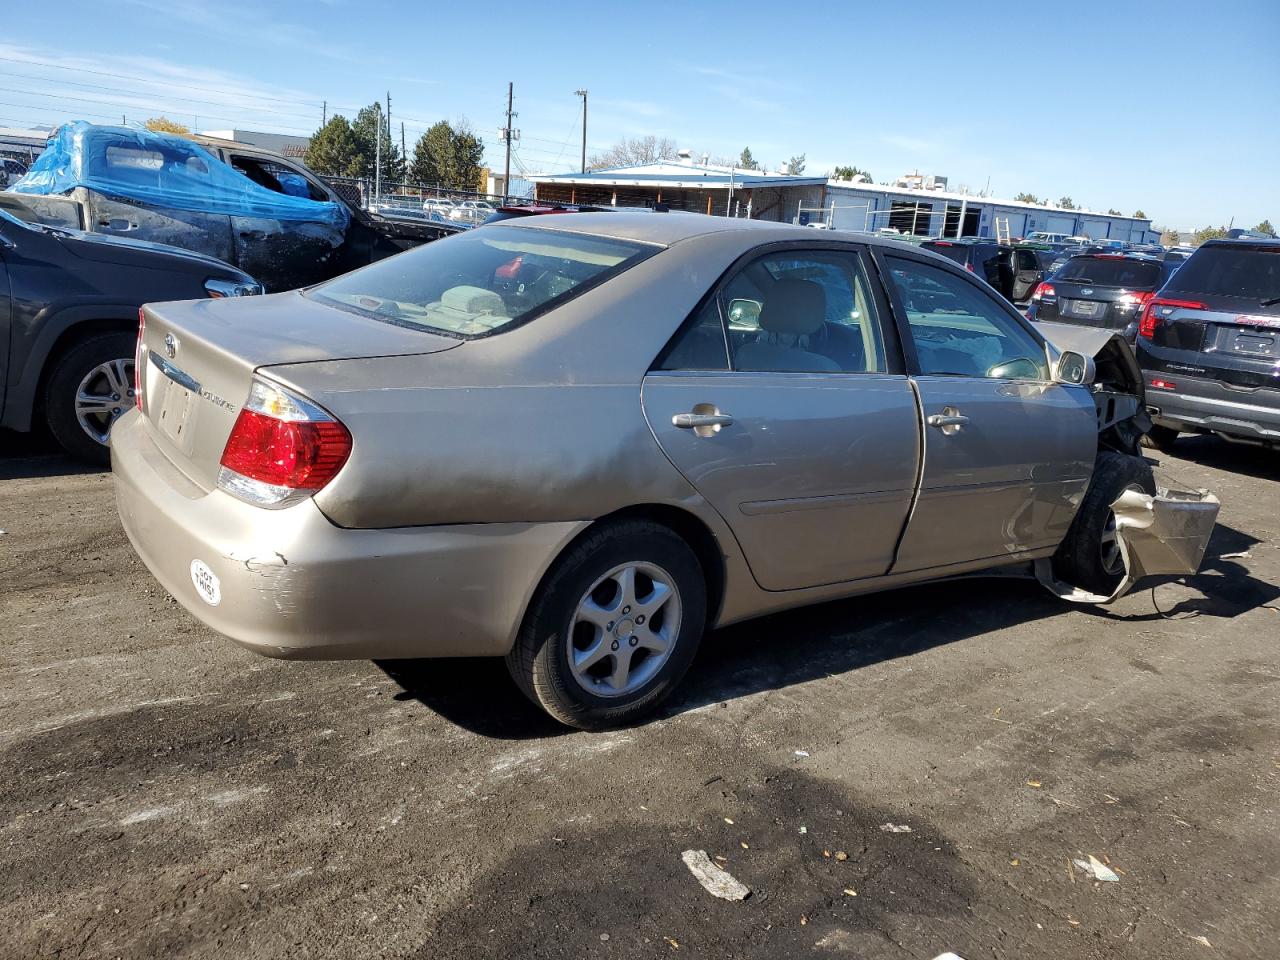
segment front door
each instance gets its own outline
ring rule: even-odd
[[[998,297],[965,275],[904,255],[884,258],[898,312],[905,320],[910,339],[906,346],[924,418],[924,462],[918,499],[892,571],[897,573],[986,559],[996,560],[1055,546],[1063,539],[1091,475],[1097,440],[1095,407],[1087,388],[1054,383],[1050,378],[1044,345]]]
[[[910,507],[919,458],[919,422],[915,397],[894,340],[883,335],[874,295],[859,255],[851,249],[782,251],[755,259],[731,276],[694,316],[643,383],[643,406],[648,422],[666,455],[730,526],[759,585],[767,590],[788,590],[881,575],[888,571]]]

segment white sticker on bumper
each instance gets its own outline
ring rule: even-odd
[[[203,600],[212,606],[217,606],[221,601],[220,581],[210,568],[202,560],[196,559],[191,562],[190,569],[191,578],[196,591]]]

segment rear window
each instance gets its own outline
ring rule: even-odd
[[[1097,286],[1133,289],[1156,289],[1160,284],[1161,272],[1159,263],[1125,259],[1107,259],[1087,256],[1071,258],[1060,272],[1057,278],[1063,281],[1092,284]]]
[[[924,248],[941,255],[961,265],[965,264],[968,260],[970,248],[966,245],[958,245],[948,244],[944,245],[925,243]]]
[[[1280,247],[1273,248],[1209,246],[1199,249],[1185,261],[1169,281],[1168,289],[1182,292],[1265,300],[1280,296]]]
[[[488,335],[516,325],[565,302],[591,286],[622,272],[659,249],[651,245],[538,229],[504,226],[488,226],[424,245],[312,288],[307,295],[327,304],[395,324],[466,338]]]

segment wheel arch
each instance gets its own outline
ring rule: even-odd
[[[10,383],[3,425],[21,431],[29,430],[41,409],[48,378],[57,361],[78,343],[97,334],[122,332],[137,334],[137,307],[130,305],[81,306],[57,312],[44,318],[39,335],[35,339],[22,362],[21,374]]]
[[[684,507],[659,503],[647,503],[627,506],[597,518],[586,525],[563,544],[543,571],[534,588],[525,600],[521,614],[521,621],[563,557],[584,538],[598,531],[601,526],[628,520],[646,520],[668,528],[682,538],[693,550],[702,570],[707,591],[706,616],[708,630],[717,622],[725,596],[727,576],[726,559],[717,538],[705,521]]]

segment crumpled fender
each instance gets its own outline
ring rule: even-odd
[[[1116,517],[1118,541],[1127,574],[1108,597],[1092,593],[1062,582],[1054,576],[1051,561],[1046,558],[1035,561],[1035,574],[1040,583],[1061,599],[1081,603],[1109,603],[1124,595],[1142,578],[1150,575],[1191,574],[1198,572],[1215,525],[1220,506],[1219,498],[1206,490],[1191,491],[1159,486],[1155,496],[1128,489],[1111,505]]]

